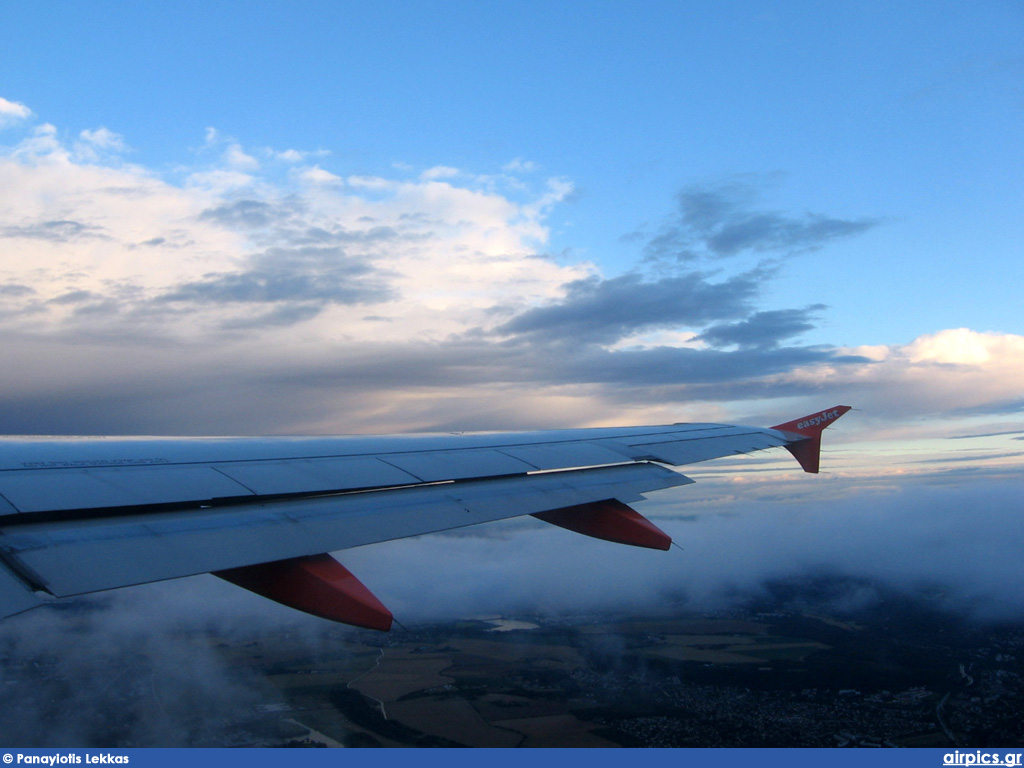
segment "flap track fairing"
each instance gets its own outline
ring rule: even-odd
[[[670,537],[648,520],[627,505],[614,499],[566,507],[546,512],[536,513],[532,516],[549,523],[589,536],[617,543],[668,551],[672,543]]]
[[[391,628],[393,618],[391,612],[350,572],[328,554],[321,554],[217,571],[214,575],[277,602],[319,617],[359,627],[387,631]]]

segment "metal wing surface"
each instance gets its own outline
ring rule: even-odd
[[[350,573],[323,553],[527,514],[599,538],[665,550],[670,539],[627,506],[648,492],[693,482],[668,467],[785,445],[808,468],[798,449],[817,459],[817,447],[794,448],[814,441],[821,429],[846,410],[841,406],[808,428],[795,421],[771,429],[714,424],[701,424],[531,432],[393,436],[388,437],[128,439],[112,438],[0,438],[0,617],[32,608],[50,596],[61,597],[210,572],[284,603],[332,619],[385,630],[391,615]]]

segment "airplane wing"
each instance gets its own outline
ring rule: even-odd
[[[670,467],[780,446],[787,448],[807,472],[817,472],[821,431],[850,408],[838,406],[771,428],[700,424],[505,433],[287,438],[0,438],[0,617],[22,612],[47,600],[208,572],[285,604],[336,621],[385,630],[391,627],[391,613],[350,573],[327,552],[529,514],[556,525],[606,540],[659,549],[668,549],[671,539],[627,505],[649,492],[694,482]]]

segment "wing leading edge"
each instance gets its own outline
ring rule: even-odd
[[[529,514],[558,526],[605,540],[666,550],[672,539],[627,505],[649,492],[694,482],[664,465],[676,466],[781,446],[790,451],[806,472],[818,472],[821,432],[850,408],[840,405],[769,429],[719,424],[698,424],[517,433],[320,438],[146,439],[0,439],[0,617],[22,612],[46,600],[208,572],[284,604],[333,620],[378,629],[389,629],[392,615],[368,589],[325,552]]]

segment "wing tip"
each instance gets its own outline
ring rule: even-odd
[[[770,428],[798,436],[786,443],[785,448],[793,455],[805,472],[815,474],[819,473],[821,439],[821,433],[836,420],[852,409],[851,406],[838,405]]]

